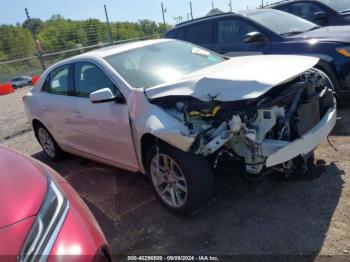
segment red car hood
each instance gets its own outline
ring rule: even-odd
[[[45,196],[47,188],[47,178],[43,174],[43,170],[37,163],[21,154],[14,152],[0,146],[0,190],[1,194],[0,201],[0,231],[5,229],[10,226],[20,222],[25,219],[36,215],[38,212]],[[28,232],[22,232],[26,234]]]

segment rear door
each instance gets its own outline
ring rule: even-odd
[[[72,70],[71,65],[65,65],[53,70],[46,79],[41,91],[38,95],[38,106],[41,114],[40,119],[54,137],[57,142],[61,145],[64,145],[70,147],[75,147],[76,127],[74,124],[77,103],[76,102],[76,98],[72,96],[71,79]]]
[[[137,160],[131,133],[127,103],[121,103],[111,102],[94,104],[90,101],[89,96],[92,92],[105,88],[110,88],[116,94],[121,95],[120,91],[107,74],[96,64],[89,62],[78,62],[74,64],[74,80],[75,94],[77,101],[77,111],[75,123],[78,131],[76,142],[84,152],[103,161],[111,161],[118,164],[120,167],[132,170],[138,170],[139,166]]]

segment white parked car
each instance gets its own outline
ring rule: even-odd
[[[132,43],[105,48],[76,56],[58,63],[47,69],[37,84],[24,98],[25,107],[36,135],[46,154],[53,159],[59,159],[64,151],[132,171],[140,171],[150,176],[154,190],[158,198],[167,208],[176,213],[187,213],[196,209],[211,197],[213,192],[212,170],[225,160],[242,164],[248,177],[259,178],[268,170],[273,169],[283,173],[298,169],[305,169],[314,149],[329,135],[336,122],[336,104],[333,94],[333,87],[328,77],[322,72],[314,68],[318,62],[317,58],[302,56],[253,56],[228,59],[194,45],[180,41],[163,39]]]
[[[32,78],[33,77],[27,76],[22,76],[15,78],[10,81],[11,84],[13,88],[21,88],[25,86],[32,85],[33,85]]]

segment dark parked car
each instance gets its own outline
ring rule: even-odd
[[[267,6],[267,7],[281,10],[290,13],[308,20],[322,26],[339,25],[350,25],[350,0],[297,0],[293,1],[287,0],[288,1],[283,1]]]
[[[22,76],[15,78],[10,81],[11,84],[13,88],[21,88],[25,86],[32,85],[33,85],[32,78],[33,77],[27,76]]]
[[[259,9],[257,10],[245,11],[239,14],[229,13],[208,17],[198,19],[180,24],[166,33],[166,38],[173,38],[191,42],[212,50],[218,53],[230,56],[235,56],[261,54],[294,54],[309,55],[319,57],[320,61],[317,67],[325,72],[332,79],[339,97],[343,97],[350,94],[350,26],[337,26],[321,28],[315,24],[288,13],[273,9]]]

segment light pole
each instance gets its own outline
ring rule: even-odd
[[[167,11],[164,7],[163,1],[161,4],[161,8],[162,12],[163,22],[164,26],[166,26],[165,15],[165,14]]]
[[[190,2],[190,14],[192,21],[193,19],[193,13],[192,2]]]

